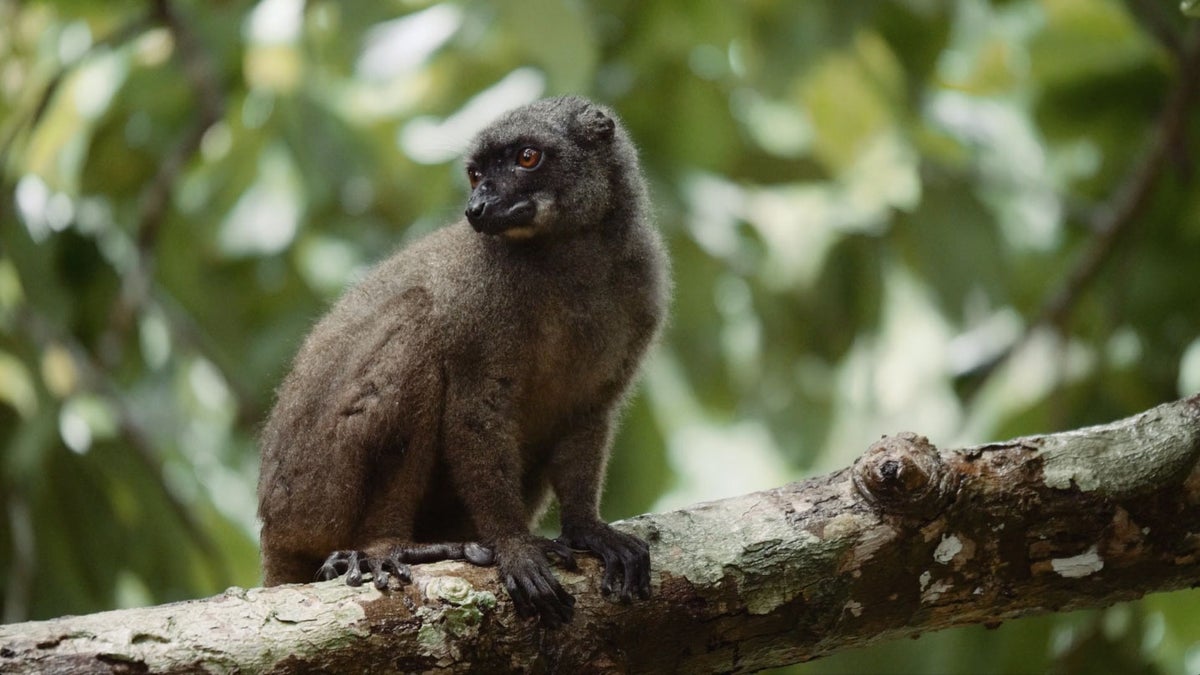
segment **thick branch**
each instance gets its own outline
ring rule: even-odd
[[[616,605],[598,596],[598,565],[589,558],[578,573],[561,572],[565,586],[579,597],[574,623],[549,632],[516,618],[491,569],[444,563],[416,568],[414,584],[384,592],[332,582],[265,589],[233,589],[207,600],[0,627],[0,669],[5,672],[238,670],[247,672],[524,671],[735,672],[799,662],[870,642],[963,624],[995,622],[1031,614],[1100,606],[1200,583],[1200,395],[1113,424],[952,451],[939,451],[921,437],[906,433],[877,442],[854,466],[821,478],[664,514],[641,516],[622,525],[652,542],[655,597],[629,605]]]

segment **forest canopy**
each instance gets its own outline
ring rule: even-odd
[[[987,0],[858,2],[406,1],[0,0],[0,571],[5,622],[167,602],[258,584],[256,433],[303,334],[345,287],[388,252],[460,216],[468,187],[458,156],[473,132],[502,111],[541,96],[580,92],[614,108],[637,140],[677,280],[671,322],[626,413],[610,467],[603,514],[611,519],[762,489],[846,465],[881,435],[910,429],[946,448],[1106,422],[1200,390],[1200,192],[1195,189],[1200,112],[1200,30],[1192,0]],[[797,672],[1196,672],[1200,667],[1200,595],[1188,590],[1094,611],[955,630],[841,655],[797,668]]]

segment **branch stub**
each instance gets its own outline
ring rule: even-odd
[[[894,436],[887,436],[876,442],[855,462],[852,472],[853,484],[860,495],[876,509],[911,516],[930,516],[940,511],[947,504],[951,491],[951,472],[943,461],[936,447],[925,437],[909,432],[903,432]]]

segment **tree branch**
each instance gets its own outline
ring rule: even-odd
[[[139,463],[161,491],[161,496],[217,578],[230,578],[228,564],[216,543],[194,513],[165,481],[162,454],[153,437],[130,407],[126,397],[107,369],[103,368],[74,336],[55,328],[53,323],[32,307],[22,307],[15,314],[15,326],[35,345],[58,345],[64,348],[70,356],[72,365],[80,377],[80,389],[98,394],[111,404],[116,414],[117,427],[122,439],[134,451],[131,456]]]
[[[991,374],[1023,346],[1042,327],[1053,327],[1061,332],[1078,301],[1099,275],[1104,265],[1116,250],[1120,239],[1139,221],[1168,163],[1175,163],[1180,169],[1180,176],[1189,173],[1189,159],[1186,153],[1187,126],[1200,86],[1200,30],[1193,29],[1189,34],[1188,44],[1176,53],[1177,85],[1171,94],[1140,159],[1125,175],[1108,201],[1093,211],[1087,225],[1093,236],[1085,249],[1076,260],[1059,286],[1049,293],[1022,335],[1005,349],[962,376],[971,379],[970,392],[978,391]]]
[[[525,671],[738,672],[804,661],[875,641],[970,623],[992,623],[1031,614],[1105,606],[1151,592],[1195,586],[1200,580],[1200,394],[1113,424],[950,451],[939,451],[923,438],[909,433],[881,440],[851,467],[820,478],[663,514],[640,516],[621,525],[651,541],[655,597],[628,605],[610,603],[599,595],[597,561],[586,558],[579,573],[559,572],[565,586],[579,598],[573,623],[549,632],[516,617],[492,570],[453,562],[416,567],[414,584],[384,592],[332,582],[247,590],[236,588],[206,600],[0,627],[0,670],[11,673],[146,670],[166,673],[218,669],[255,672],[363,671]]]
[[[1097,211],[1090,224],[1094,235],[1091,244],[1079,258],[1060,288],[1046,300],[1035,319],[1035,325],[1061,326],[1082,292],[1096,277],[1105,261],[1110,257],[1122,235],[1138,221],[1164,169],[1186,137],[1187,124],[1200,82],[1200,40],[1193,39],[1189,53],[1179,61],[1179,82],[1159,120],[1156,131],[1143,158],[1129,172],[1109,202]]]
[[[169,199],[186,164],[199,150],[206,132],[224,117],[225,97],[211,56],[174,5],[168,0],[152,0],[151,16],[168,29],[176,42],[180,66],[195,96],[197,108],[195,118],[185,130],[177,143],[163,158],[154,176],[140,193],[136,239],[138,256],[133,269],[124,275],[121,291],[110,312],[107,328],[100,339],[100,360],[107,366],[113,366],[119,359],[124,341],[137,314],[149,297],[154,273],[154,254],[161,229],[166,219]]]
[[[1174,60],[1186,60],[1182,26],[1184,22],[1180,21],[1177,10],[1168,9],[1168,5],[1154,0],[1126,0],[1128,11],[1155,39],[1170,55]]]
[[[205,132],[224,117],[225,98],[211,57],[185,20],[169,0],[153,0],[153,15],[170,31],[176,42],[182,70],[194,93],[198,107],[196,118],[175,147],[163,160],[153,180],[142,194],[137,237],[139,250],[146,256],[153,249],[165,214],[167,200],[184,165],[199,149]]]

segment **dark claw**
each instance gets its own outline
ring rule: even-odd
[[[359,566],[359,552],[355,551],[335,551],[328,556],[318,571],[317,575],[321,580],[328,581],[348,572],[351,568]]]
[[[538,537],[524,537],[499,544],[495,550],[496,561],[500,568],[500,576],[519,617],[538,617],[542,625],[548,628],[554,628],[569,622],[573,615],[574,598],[563,588],[555,577],[550,565],[552,556],[565,566],[575,567],[574,553],[561,543]]]
[[[495,560],[495,554],[493,549],[486,547],[474,542],[468,542],[463,545],[463,557],[469,562],[478,566],[489,566],[493,564]]]
[[[443,543],[439,544],[410,544],[394,547],[384,556],[370,555],[362,551],[354,550],[333,551],[317,571],[317,577],[322,580],[330,580],[345,574],[346,585],[359,586],[363,583],[363,573],[370,573],[375,587],[381,590],[387,588],[390,577],[394,575],[403,583],[411,583],[412,578],[409,563],[420,563],[464,559],[476,565],[486,566],[494,562],[494,551],[477,543]]]
[[[326,560],[318,571],[316,576],[323,581],[327,581],[337,577],[340,574],[329,560]]]
[[[543,551],[548,557],[552,556],[557,559],[558,564],[564,568],[571,571],[578,570],[578,565],[573,552],[570,547],[560,541],[547,539],[543,541]]]
[[[617,530],[604,523],[595,523],[582,526],[565,526],[559,541],[574,548],[590,551],[600,556],[604,567],[604,572],[601,583],[601,593],[607,596],[614,595],[622,602],[630,602],[636,597],[646,599],[650,597],[650,566],[648,545],[639,538]]]
[[[568,594],[550,574],[548,568],[537,571],[533,576],[524,580],[523,589],[536,608],[541,621],[547,628],[554,628],[569,622],[573,614],[574,598]]]
[[[513,601],[515,609],[519,617],[527,618],[533,615],[532,608],[528,603],[526,594],[522,591],[514,577],[510,575],[505,575],[503,581],[506,590],[508,594]]]
[[[377,589],[382,590],[386,589],[388,584],[389,574],[385,569],[386,560],[378,557],[369,557],[367,560],[368,567],[372,577],[373,584]]]
[[[359,587],[362,583],[362,572],[361,565],[365,560],[358,551],[350,551],[347,560],[347,568],[345,582],[348,586]]]
[[[372,575],[373,583],[377,589],[382,590],[386,589],[391,575],[395,575],[402,583],[411,583],[411,572],[409,567],[402,559],[404,552],[400,549],[393,549],[387,557],[372,556],[366,558],[368,569]]]
[[[388,560],[391,570],[403,584],[411,583],[412,580],[410,567],[403,561],[401,551],[393,550],[389,555]]]

